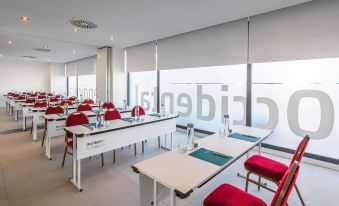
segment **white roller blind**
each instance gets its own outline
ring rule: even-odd
[[[70,63],[66,63],[66,76],[76,76],[76,66],[75,62],[68,62]]]
[[[158,69],[166,69],[189,68],[197,67],[216,66],[238,64],[242,64],[247,62],[248,26],[248,19],[242,19],[237,21],[227,23],[179,35],[160,40],[158,42]]]
[[[78,60],[79,61],[75,61],[76,65],[77,75],[91,75],[95,74],[96,56],[92,56],[94,57],[90,57]]]
[[[325,58],[334,57],[339,57],[339,1],[325,0],[319,0],[295,6],[250,18],[250,62],[255,63],[262,62],[281,61],[307,59]]]
[[[146,43],[126,48],[127,58],[127,65],[126,63],[127,72],[149,71],[157,69],[156,68],[156,43],[154,42],[148,42],[150,43]]]

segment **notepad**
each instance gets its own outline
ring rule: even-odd
[[[160,119],[161,115],[162,114],[156,113],[151,113],[153,114],[149,114],[149,116],[159,117]]]
[[[246,135],[238,133],[233,133],[227,136],[233,138],[234,138],[247,141],[251,142],[255,142],[259,140],[260,138],[248,135]]]
[[[95,123],[91,123],[87,124],[82,125],[87,128],[91,129],[91,127],[97,128],[98,129],[103,127],[103,124],[98,125]]]
[[[189,154],[191,156],[208,162],[216,165],[221,166],[225,164],[233,158],[232,156],[225,155],[208,150],[204,148],[201,148]]]
[[[128,117],[126,118],[121,118],[121,120],[126,121],[132,123],[134,120],[134,118]]]

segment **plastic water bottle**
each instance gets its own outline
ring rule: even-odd
[[[160,114],[161,116],[165,116],[166,115],[165,108],[164,104],[161,104],[161,110]]]
[[[140,107],[138,106],[136,106],[135,111],[136,120],[139,121],[140,119]]]
[[[126,109],[127,109],[127,102],[124,98],[123,103],[123,108]]]
[[[192,150],[194,146],[194,125],[192,123],[188,123],[187,126],[186,134],[187,136],[187,148],[188,150]]]
[[[231,133],[230,124],[229,119],[229,115],[227,114],[228,115],[224,115],[224,129],[225,135],[229,135],[227,134]]]

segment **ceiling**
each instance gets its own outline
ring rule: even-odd
[[[36,61],[66,62],[94,55],[98,47],[109,46],[126,47],[187,32],[239,19],[283,8],[310,1],[311,0],[95,0],[0,0],[0,54],[5,58],[20,59],[23,55],[36,56]],[[88,20],[97,24],[98,28],[90,30],[80,29],[79,33],[72,31],[73,26],[68,22],[74,18],[78,18]],[[41,52],[35,51],[31,48],[47,46],[52,52]],[[22,23],[19,16],[28,16],[30,21]],[[8,45],[8,40],[13,40],[13,45]],[[113,40],[109,39],[113,35]]]

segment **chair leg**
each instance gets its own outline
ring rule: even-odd
[[[114,149],[113,151],[113,165],[115,163],[116,159],[116,153]]]
[[[258,192],[260,190],[261,182],[261,178],[262,177],[258,176]]]
[[[135,157],[137,152],[136,146],[136,142],[134,145],[134,149]]]
[[[295,183],[295,188],[299,198],[303,206],[305,206],[305,204],[300,192],[296,184]]]
[[[30,133],[32,134],[33,128],[33,121],[32,119],[32,124]]]
[[[67,145],[66,145],[63,158],[62,165],[62,169],[64,166],[64,164],[67,151]]]
[[[248,172],[246,178],[246,182],[245,191],[248,192],[249,179],[251,172]]]
[[[142,141],[142,153],[144,153],[144,141]]]
[[[102,165],[103,168],[104,166],[104,155],[105,154],[101,153]]]
[[[43,135],[42,142],[41,146],[43,147],[45,139],[46,131],[46,130],[45,128]]]
[[[160,140],[160,136],[158,136],[158,146],[160,149],[161,145],[160,142],[161,144]]]

